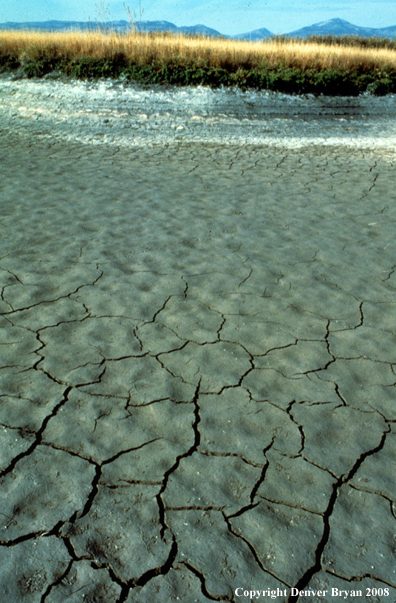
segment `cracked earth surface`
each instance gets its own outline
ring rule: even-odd
[[[234,593],[237,587],[288,591],[278,602],[295,601],[290,589],[389,589],[389,597],[371,597],[370,601],[396,600],[395,386],[396,382],[396,199],[392,153],[340,146],[312,145],[294,151],[286,146],[225,145],[199,142],[134,148],[42,137],[16,119],[14,130],[1,124],[0,381],[0,593],[8,603],[112,603],[248,601]]]

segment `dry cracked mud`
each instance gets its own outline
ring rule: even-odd
[[[0,146],[1,251],[0,256],[0,477],[0,593],[6,603],[142,603],[270,600],[275,591],[280,603],[308,600],[294,590],[333,592],[349,592],[348,601],[393,602],[396,598],[396,481],[394,477],[396,402],[396,192],[392,149],[362,149],[357,145],[305,145],[297,151],[285,145],[230,145],[206,142],[142,145],[93,144],[41,135],[39,130],[2,114]],[[325,600],[311,595],[310,602]]]

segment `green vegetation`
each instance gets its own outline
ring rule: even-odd
[[[155,34],[140,34],[133,32],[127,35],[78,32],[47,34],[36,32],[0,32],[0,72],[15,71],[22,77],[64,76],[89,79],[114,78],[146,84],[205,85],[212,87],[229,86],[270,90],[294,94],[309,93],[331,95],[357,95],[364,92],[381,95],[396,91],[396,43],[377,39],[324,37],[305,40],[294,40],[279,38],[261,43],[244,42]]]
[[[315,35],[309,36],[303,40],[304,43],[323,44],[331,46],[342,46],[347,47],[349,46],[359,48],[382,48],[396,50],[396,40],[382,37],[364,37],[353,35],[336,36],[328,34],[329,35]]]
[[[396,92],[396,71],[385,73],[369,73],[359,72],[349,73],[334,69],[304,71],[300,68],[292,68],[280,66],[276,68],[263,66],[251,70],[240,68],[234,71],[219,67],[192,65],[182,65],[177,62],[164,64],[154,61],[148,65],[130,65],[121,60],[101,60],[88,57],[70,61],[62,60],[58,61],[41,58],[26,61],[22,66],[15,58],[1,61],[0,72],[17,70],[27,78],[40,77],[56,72],[61,75],[84,79],[119,78],[125,81],[147,84],[170,84],[182,86],[193,85],[206,85],[214,88],[222,86],[238,86],[243,89],[251,88],[298,94],[306,93],[353,96],[366,91],[379,95]]]

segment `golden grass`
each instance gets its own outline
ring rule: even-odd
[[[183,64],[208,65],[215,67],[254,68],[264,63],[267,67],[296,67],[303,70],[312,69],[320,70],[333,69],[352,71],[358,69],[383,71],[396,68],[396,50],[384,48],[361,48],[354,46],[339,46],[305,42],[298,40],[266,40],[260,43],[244,41],[175,35],[166,33],[144,33],[132,32],[125,35],[116,33],[105,34],[98,31],[83,32],[79,31],[61,32],[13,31],[0,31],[0,56],[10,56],[20,59],[62,59],[75,60],[88,57],[105,60],[110,60],[122,57],[127,62],[133,64],[150,64],[154,59],[167,64],[176,61]]]

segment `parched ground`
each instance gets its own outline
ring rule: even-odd
[[[0,140],[0,281],[0,476],[0,593],[6,603],[142,603],[270,600],[273,591],[279,603],[298,600],[293,590],[328,590],[325,597],[309,596],[309,601],[333,600],[331,588],[349,592],[348,601],[394,601],[396,597],[396,489],[394,476],[396,403],[396,198],[393,160],[388,155],[350,147],[310,146],[297,150],[284,147],[198,143],[129,148],[23,136],[4,128]]]

